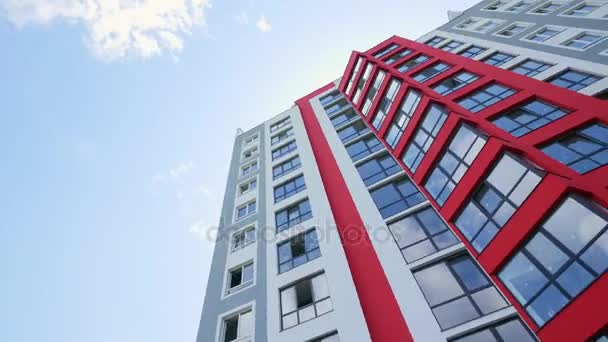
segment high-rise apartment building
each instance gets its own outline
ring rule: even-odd
[[[365,52],[353,52],[341,78],[299,99],[291,109],[236,137],[218,234],[197,342],[296,341],[308,342],[495,341],[607,341],[608,280],[608,102],[604,100],[608,71],[608,2],[484,1],[416,42],[394,36]],[[586,35],[605,37],[585,47],[572,42],[589,40]],[[545,41],[535,41],[533,37],[554,30],[559,31]]]

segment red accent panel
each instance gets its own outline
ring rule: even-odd
[[[342,243],[372,340],[376,342],[392,342],[396,341],[413,342],[413,339],[407,327],[382,266],[378,258],[353,200],[323,131],[310,104],[310,99],[332,88],[334,84],[330,84],[295,102],[300,109],[305,126],[321,176]]]

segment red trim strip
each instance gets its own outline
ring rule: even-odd
[[[362,219],[357,209],[331,150],[330,146],[310,104],[310,99],[332,88],[334,84],[329,84],[296,102],[301,112],[304,123],[321,176],[322,180],[342,243],[371,337],[374,342],[413,342],[413,340],[387,278],[366,230]]]

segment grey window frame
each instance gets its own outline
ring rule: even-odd
[[[343,144],[346,144],[358,137],[368,133],[370,130],[368,126],[361,120],[354,120],[353,122],[337,129],[338,134]],[[341,136],[341,133],[345,131],[350,128],[356,131],[344,137]],[[356,125],[363,129],[354,128]]]
[[[383,153],[356,166],[356,168],[362,180],[366,186],[370,186],[391,176],[403,170],[401,167],[389,153]],[[373,171],[373,173],[368,174],[364,177],[361,170]]]
[[[484,326],[481,328],[449,340],[449,342],[475,342],[484,341],[489,342],[484,336],[482,340],[479,334],[486,332],[491,335],[495,342],[537,342],[536,338],[529,328],[519,317],[515,316],[516,317],[511,317],[495,322],[488,326]],[[515,322],[522,328],[521,332],[526,334],[530,338],[526,341],[519,339],[515,341],[511,339],[507,340],[500,332],[500,328],[512,323]],[[519,334],[517,338],[521,337]]]
[[[448,117],[449,111],[445,106],[437,103],[430,103],[425,110],[422,119],[415,132],[412,138],[404,152],[401,159],[407,168],[414,174],[436,138]]]
[[[477,113],[494,105],[517,93],[517,90],[508,87],[496,82],[494,82],[465,95],[457,100],[459,105],[473,113]],[[475,103],[475,105],[468,108],[462,103],[466,101],[470,101]],[[498,93],[493,93],[488,90],[494,87],[502,88]],[[481,97],[486,99],[480,101],[475,97]]]
[[[320,257],[321,255],[320,248],[318,243],[319,239],[315,228],[313,228],[292,237],[287,240],[277,244],[277,253],[278,273],[281,274],[290,271],[311,261]],[[281,247],[285,245],[289,245],[288,247],[292,258],[281,261]],[[293,245],[294,242],[302,242],[304,250],[302,251],[305,253],[294,256]],[[307,242],[309,238],[312,239],[314,238],[316,247],[307,250]],[[303,262],[296,261],[298,257],[303,257]],[[287,269],[283,268],[282,265],[290,265]]]
[[[283,176],[288,174],[300,168],[301,166],[301,161],[299,155],[297,155],[273,167],[273,180],[279,179]],[[275,170],[279,170],[280,168],[280,172],[278,175]],[[284,168],[289,164],[290,167],[287,169]],[[297,160],[297,164],[296,165],[292,164]]]
[[[423,83],[450,69],[453,66],[444,62],[439,61],[419,71],[412,75],[412,79],[420,83]]]
[[[365,116],[367,116],[377,96],[386,76],[386,71],[379,69],[374,78],[365,98],[363,106],[360,112]]]
[[[440,44],[446,40],[446,38],[439,36],[435,36],[425,42],[426,45],[433,47],[435,47]]]
[[[479,76],[470,72],[465,70],[462,70],[444,79],[432,86],[432,89],[436,92],[441,95],[446,96],[478,80]],[[461,82],[454,87],[451,88],[446,84],[455,83],[455,81]],[[441,85],[447,89],[444,91],[439,91],[438,89]],[[466,79],[461,79],[462,76],[466,76]]]
[[[281,318],[281,331],[295,327],[308,321],[308,320],[300,320],[300,311],[309,307],[313,307],[314,311],[314,317],[310,318],[311,320],[329,312],[333,311],[333,304],[331,300],[331,294],[329,294],[328,282],[325,272],[320,272],[322,273],[315,274],[302,278],[291,284],[280,289],[279,290],[279,306]],[[283,307],[282,292],[287,290],[309,280],[312,300],[312,303],[301,307],[297,307],[294,311],[283,313]],[[326,297],[316,298],[314,294],[313,283],[313,278],[323,276],[328,293]],[[297,318],[297,323],[288,327],[285,327],[285,317],[295,313]],[[325,312],[318,313],[317,305],[328,300],[331,305],[331,309]]]
[[[464,45],[464,42],[455,40],[452,40],[440,48],[444,51],[450,52]]]
[[[383,149],[384,147],[378,138],[374,135],[369,135],[369,136],[351,143],[345,146],[348,153],[354,163],[374,153]],[[351,150],[356,146],[363,147],[365,148],[355,153]]]
[[[515,58],[516,58],[516,56],[498,51],[494,53],[487,57],[482,60],[484,63],[498,67],[510,61]]]
[[[276,231],[277,233],[281,232],[308,220],[313,217],[309,199],[306,198],[291,204],[276,211],[275,214]],[[278,224],[278,217],[284,213],[286,213],[286,222],[284,223]],[[290,217],[290,213],[292,210],[296,210],[297,207],[297,216],[293,217]],[[303,211],[301,207],[305,202],[308,209]]]
[[[569,68],[548,79],[547,82],[555,85],[560,87],[576,91],[583,89],[603,79],[603,77],[589,73],[576,70]],[[577,74],[584,76],[583,81],[574,81],[564,78],[564,76],[570,73]],[[558,81],[569,83],[569,85],[565,86],[555,82]],[[591,79],[593,80],[588,83],[586,82]]]
[[[377,130],[379,130],[383,123],[392,105],[395,98],[401,87],[402,83],[399,79],[393,78],[389,80],[388,86],[383,97],[381,99],[375,114],[372,121],[372,126]]]
[[[438,205],[443,206],[459,182],[471,166],[487,142],[488,137],[478,131],[467,124],[461,124],[454,132],[447,147],[444,150],[424,183],[425,188]],[[456,140],[463,131],[466,131],[475,136],[464,152],[464,155],[459,155],[459,151],[454,150],[463,146],[461,142],[457,142]],[[437,194],[430,186],[434,177],[442,177],[446,180]],[[456,162],[451,171],[446,168],[445,161],[450,159]]]
[[[301,174],[295,177],[275,186],[274,185],[273,193],[274,199],[274,203],[278,203],[295,195],[305,190],[306,190],[306,185],[304,177],[305,175]],[[283,195],[277,195],[277,191],[281,190],[283,191]],[[290,190],[285,189],[288,187],[294,187]]]
[[[370,191],[373,200],[382,217],[385,219],[426,201],[425,197],[421,194],[415,184],[407,177],[401,177],[388,183],[378,187]],[[382,194],[383,189],[393,188],[391,189],[396,192],[399,198],[389,203],[384,203],[380,206],[378,194]],[[401,191],[400,187],[405,187],[409,190],[415,190],[404,193]],[[397,205],[396,210],[391,208]],[[387,209],[391,209],[391,211],[387,211]]]
[[[391,123],[390,127],[385,136],[385,141],[390,147],[394,149],[396,145],[401,138],[406,128],[417,109],[423,97],[422,92],[414,88],[409,88],[406,94],[403,98],[400,106]],[[394,137],[390,137],[394,134]]]
[[[516,137],[520,137],[537,130],[569,114],[569,110],[557,106],[548,102],[538,99],[533,99],[510,110],[503,114],[498,115],[490,121],[496,126]],[[550,112],[546,111],[540,112],[533,110],[535,104],[540,104],[544,108],[552,108]]]
[[[371,62],[367,62],[364,69],[363,68],[363,73],[357,84],[353,97],[352,103],[354,103],[358,105],[364,88],[370,76],[374,66]]]
[[[294,129],[295,128],[291,127],[287,129],[278,133],[271,137],[271,146],[277,145],[278,144],[288,139],[294,135],[295,134]]]
[[[385,56],[391,52],[399,48],[400,46],[399,44],[395,43],[391,43],[391,44],[378,51],[373,54],[373,57],[379,59]]]
[[[297,150],[297,145],[295,140],[293,140],[289,142],[272,150],[271,155],[272,155],[272,159],[273,161],[281,158]]]
[[[385,59],[385,64],[391,65],[396,62],[409,55],[413,52],[411,49],[405,48],[391,55]]]
[[[358,56],[350,78],[347,85],[346,91],[345,93],[349,96],[354,88],[353,87],[355,84],[355,80],[357,76],[364,61],[364,59],[362,56]]]
[[[509,69],[514,72],[524,76],[533,77],[542,72],[554,66],[554,64],[547,63],[540,61],[532,59],[527,59],[522,62]],[[530,67],[528,63],[536,63],[541,65],[535,67]],[[526,70],[525,73],[519,72],[521,69]]]
[[[603,272],[597,272],[582,259],[583,255],[595,242],[603,236],[608,234],[608,216],[605,209],[600,208],[592,202],[582,199],[575,195],[570,194],[563,199],[551,212],[525,243],[514,253],[510,259],[497,274],[499,278],[504,284],[507,289],[512,293],[516,300],[524,309],[538,326],[542,327],[556,316],[590,286],[605,274],[608,267],[605,268]],[[604,221],[604,226],[577,252],[573,251],[549,231],[545,226],[563,207],[568,200],[572,200]],[[510,265],[520,254],[545,277],[545,283],[536,290],[536,293],[526,300],[517,296],[503,276]],[[536,319],[532,313],[528,311],[528,307],[537,299],[550,287],[557,289],[562,296],[568,301],[561,306],[553,315],[543,322]],[[558,249],[567,259],[559,267],[553,272],[529,250],[530,243],[538,236],[542,236],[547,241],[551,243],[553,247]],[[587,284],[578,290],[578,293],[573,295],[559,283],[558,278],[566,272],[570,266],[576,264],[595,277]],[[552,250],[552,256],[557,255]]]
[[[483,53],[487,51],[489,49],[476,45],[472,45],[470,46],[464,50],[458,53],[461,56],[472,59]],[[473,50],[475,51],[470,51]]]
[[[406,73],[413,69],[430,60],[430,57],[424,54],[419,54],[415,56],[402,63],[396,68],[398,72],[402,73]]]

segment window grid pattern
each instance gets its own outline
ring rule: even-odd
[[[581,174],[588,172],[604,165],[608,164],[608,127],[600,123],[594,123],[578,130],[550,144],[542,149],[545,153]]]
[[[369,186],[398,172],[401,171],[401,168],[396,162],[391,155],[387,154],[382,154],[384,155],[371,159],[356,167],[365,185]]]
[[[334,127],[338,127],[343,125],[349,122],[356,120],[360,116],[351,108],[339,114],[338,114],[330,119],[331,122]]]
[[[506,301],[469,255],[460,255],[414,272],[414,276],[442,330],[445,330],[491,313],[508,306]]]
[[[355,162],[369,155],[382,149],[383,147],[379,140],[375,136],[371,135],[372,136],[367,137],[347,146],[346,149],[353,162]]]
[[[516,57],[512,55],[500,52],[497,52],[484,59],[484,63],[491,65],[498,66],[502,65]]]
[[[542,62],[530,59],[527,60],[511,69],[514,72],[525,76],[532,77],[552,67],[552,64]]]
[[[325,106],[330,103],[339,98],[343,96],[342,95],[337,89],[329,94],[321,98],[320,97],[320,101],[321,105]]]
[[[426,44],[430,46],[435,47],[445,40],[445,38],[436,36],[426,42],[425,44]]]
[[[379,91],[381,85],[384,79],[386,72],[382,70],[379,70],[370,89],[369,88],[368,93],[365,99],[364,104],[361,111],[364,116],[368,116],[367,115]]]
[[[283,330],[287,329],[305,322],[333,310],[326,278],[324,273],[313,277],[300,280],[295,284],[280,291],[281,311],[281,315],[282,319],[281,326]]]
[[[492,121],[495,125],[508,132],[514,136],[519,137],[544,126],[568,114],[567,110],[555,106],[540,100],[534,100],[507,113]]]
[[[388,58],[385,62],[386,64],[391,65],[396,62],[400,60],[406,56],[412,53],[412,50],[408,49],[404,49],[399,52],[396,53]]]
[[[550,79],[548,82],[555,85],[572,90],[577,91],[590,85],[600,80],[601,78],[597,76],[590,74],[578,71],[570,70],[566,70],[566,71]]]
[[[578,36],[562,44],[565,46],[578,49],[585,49],[596,43],[604,38],[604,36],[596,34],[587,33],[583,33]]]
[[[383,218],[387,218],[409,208],[425,201],[423,196],[408,178],[402,178],[380,187],[370,192],[371,195],[375,203]]]
[[[480,253],[489,243],[536,187],[541,180],[540,172],[526,165],[507,154],[502,157],[484,181],[478,187],[456,220],[455,224],[475,249]]]
[[[472,83],[480,78],[476,75],[466,71],[461,71],[455,75],[448,78],[440,82],[440,83],[433,87],[433,90],[440,94],[445,96]]]
[[[529,26],[522,24],[513,24],[513,25],[499,32],[498,35],[506,37],[512,37],[526,30]]]
[[[603,275],[608,267],[608,252],[605,248],[608,238],[608,220],[604,209],[596,208],[595,204],[579,200],[573,197],[567,197],[557,209],[542,225],[532,237],[513,257],[498,274],[500,279],[538,325],[542,326],[551,319],[595,280]]]
[[[331,116],[345,108],[350,106],[346,99],[342,99],[337,102],[332,104],[329,106],[324,107],[325,110],[327,115],[331,117]]]
[[[313,229],[305,233],[298,235],[286,242],[279,244],[278,247],[279,273],[283,273],[302,265],[321,256],[316,231],[317,230]]]
[[[249,227],[244,229],[233,234],[232,243],[232,250],[233,252],[241,249],[255,242],[255,227]]]
[[[470,111],[476,113],[503,100],[516,93],[516,91],[505,86],[495,83],[462,98],[458,102],[461,106]]]
[[[460,55],[467,58],[471,58],[471,59],[486,51],[487,49],[482,47],[476,46],[472,46],[459,53],[459,55]]]
[[[291,123],[290,118],[291,117],[287,117],[275,123],[270,126],[270,131],[271,133],[276,131],[284,127],[285,127]]]
[[[363,57],[359,56],[357,59],[356,63],[349,81],[346,90],[346,95],[350,95],[352,90],[355,83],[355,80],[358,74],[360,69],[363,62]]]
[[[254,201],[240,206],[239,206],[237,210],[237,220],[239,220],[256,212],[256,202]]]
[[[558,8],[562,6],[562,3],[553,2],[549,2],[541,6],[533,11],[533,13],[542,14],[546,14],[550,13],[554,11]]]
[[[456,49],[464,44],[464,42],[452,40],[448,44],[444,45],[441,49],[442,50],[450,52]]]
[[[373,120],[372,123],[373,127],[377,130],[379,130],[383,123],[392,104],[395,97],[401,86],[401,82],[396,79],[392,79],[386,92],[379,105]]]
[[[533,0],[525,0],[527,1],[522,1],[518,3],[507,9],[506,10],[506,11],[513,12],[519,12],[530,5],[535,1]]]
[[[424,186],[439,205],[443,205],[464,175],[486,143],[486,138],[475,131],[466,125],[462,125],[458,130],[429,177]]]
[[[427,207],[389,225],[389,228],[403,256],[408,263],[415,261],[451,246],[457,244],[459,241],[448,227],[442,220],[432,207]]]
[[[577,16],[582,17],[580,16],[585,16],[599,8],[599,5],[597,5],[584,3],[565,13],[565,15],[572,16]]]
[[[450,341],[451,342],[512,342],[536,342],[537,340],[529,330],[522,322],[519,318],[515,318],[499,322],[492,325],[468,334]]]
[[[358,104],[364,87],[371,73],[373,66],[371,63],[367,63],[362,76],[358,83],[353,96],[353,103]]]
[[[300,168],[301,164],[299,156],[296,156],[296,157],[286,161],[280,164],[273,167],[273,179],[277,179],[284,175],[285,175],[295,170]]]
[[[449,69],[452,66],[442,62],[440,62],[435,64],[416,73],[413,77],[414,80],[421,83],[426,81],[432,78]]]
[[[421,94],[418,90],[410,89],[407,93],[403,101],[403,102],[393,120],[385,138],[385,140],[393,149],[403,134],[405,129],[416,110],[422,98]]]
[[[338,131],[338,135],[343,143],[347,143],[357,137],[369,132],[369,129],[360,119],[352,124]]]
[[[404,163],[413,174],[417,169],[425,155],[437,136],[448,116],[447,110],[443,107],[437,104],[431,104],[429,108],[427,109],[422,122],[415,132],[414,137],[408,146],[402,158]]]
[[[296,150],[297,146],[295,141],[292,141],[283,146],[279,147],[272,151],[272,160],[275,160],[284,156]]]
[[[290,128],[272,137],[271,138],[271,145],[275,145],[279,143],[284,141],[294,135],[294,131],[293,128]]]
[[[276,226],[277,232],[280,232],[303,222],[313,217],[309,201],[310,200],[306,199],[279,211],[275,214]]]
[[[548,28],[544,28],[534,33],[526,39],[533,41],[538,42],[543,42],[558,34],[564,30],[560,29]]]
[[[279,185],[274,188],[274,196],[275,204],[294,195],[306,189],[306,185],[305,182],[304,177],[305,176],[301,175],[297,177],[284,183]]]
[[[399,45],[397,44],[391,44],[391,45],[381,50],[373,55],[376,58],[380,58],[399,48]]]
[[[414,58],[407,61],[400,65],[397,69],[399,72],[404,73],[427,61],[430,59],[428,56],[424,55],[421,54]]]

